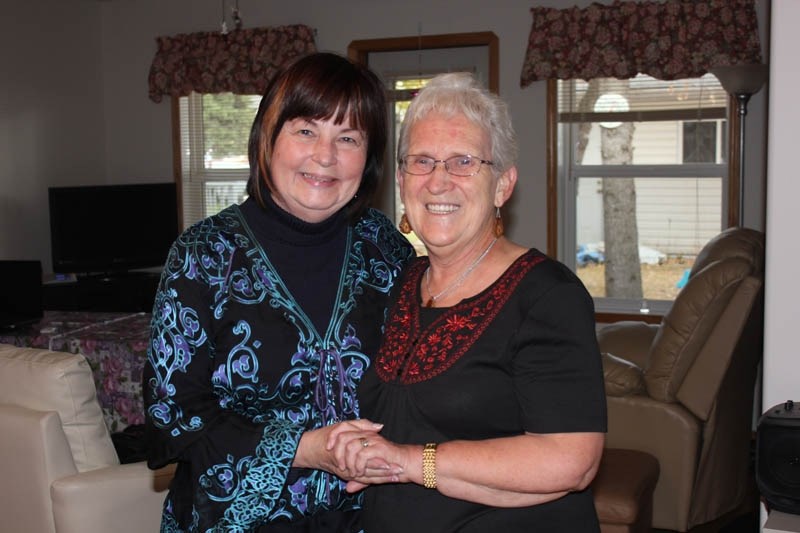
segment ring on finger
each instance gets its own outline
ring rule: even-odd
[[[367,439],[362,437],[360,440],[361,446],[365,448],[369,446],[370,444],[370,443]]]

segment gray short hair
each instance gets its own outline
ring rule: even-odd
[[[491,154],[471,154],[491,158],[494,163],[492,170],[499,175],[516,163],[518,151],[516,138],[507,104],[501,98],[487,90],[472,74],[465,72],[438,74],[426,85],[412,101],[402,123],[399,138],[397,156],[398,160],[407,154],[408,137],[411,126],[431,112],[437,112],[448,116],[463,114],[466,118],[486,131],[490,140]]]

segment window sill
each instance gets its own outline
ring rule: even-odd
[[[595,312],[595,319],[597,324],[607,324],[622,321],[639,321],[651,324],[659,324],[664,316],[660,314],[629,313],[611,312]]]

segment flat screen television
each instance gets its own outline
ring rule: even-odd
[[[131,270],[162,266],[172,243],[178,235],[177,191],[174,182],[137,184],[63,187],[49,187],[49,206],[53,270],[57,273],[74,273],[80,275],[103,275],[127,273]]]

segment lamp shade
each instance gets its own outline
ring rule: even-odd
[[[742,64],[721,66],[713,67],[710,71],[713,75],[717,77],[724,89],[729,93],[733,95],[751,95],[757,93],[766,81],[768,74],[768,65],[761,63],[756,63],[752,64]]]

